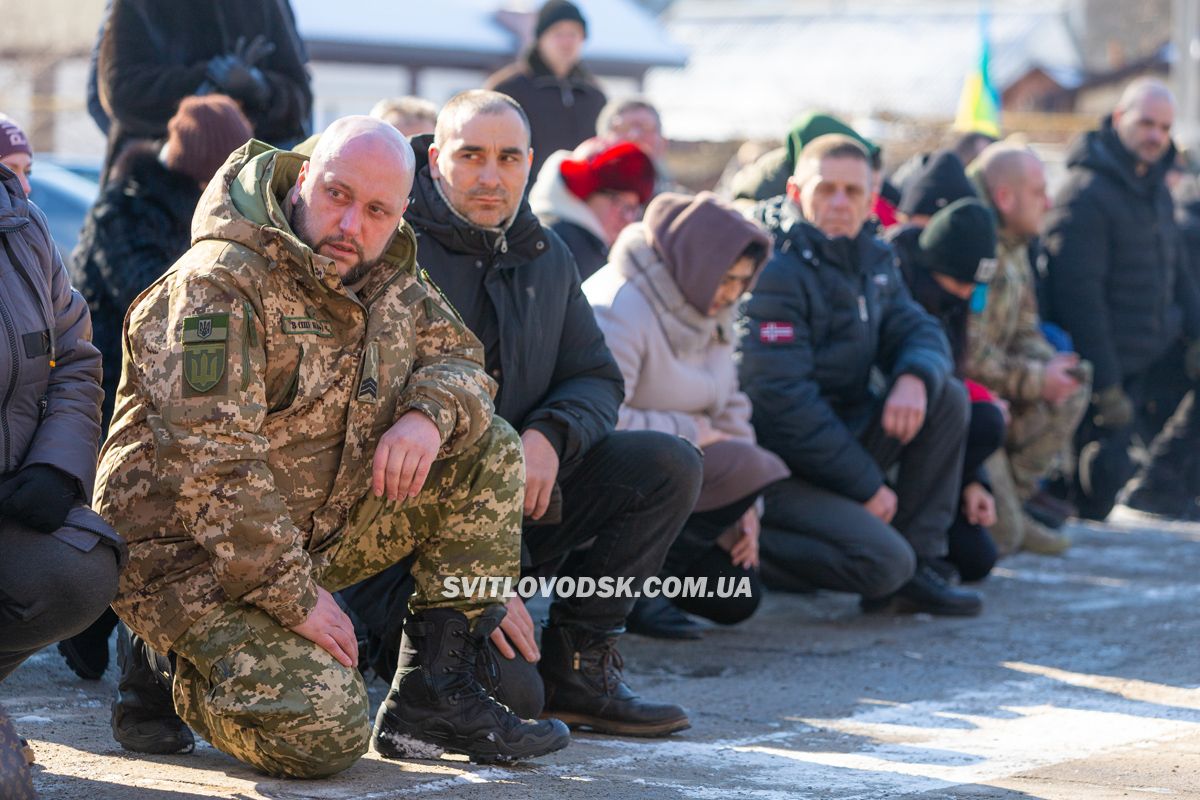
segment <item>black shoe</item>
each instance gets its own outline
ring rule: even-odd
[[[85,630],[70,638],[58,643],[57,648],[64,658],[69,668],[79,677],[86,680],[98,680],[102,678],[109,664],[109,639],[119,620],[110,607]]]
[[[863,611],[868,613],[889,610],[899,613],[924,613],[942,616],[975,616],[982,612],[982,597],[973,591],[952,586],[931,564],[923,562],[919,565],[914,577],[894,594],[884,598],[863,598],[860,604]]]
[[[1130,493],[1124,504],[1128,507],[1144,513],[1175,520],[1195,520],[1197,509],[1197,502],[1195,498],[1179,492],[1161,491],[1149,483],[1141,482]]]
[[[632,633],[660,639],[691,640],[703,639],[703,626],[692,619],[684,612],[675,606],[669,599],[660,596],[653,598],[641,598],[637,600],[626,621],[626,630]]]
[[[599,633],[572,626],[552,625],[543,630],[541,660],[538,665],[546,687],[546,713],[557,717],[573,727],[585,727],[600,733],[634,736],[663,736],[691,727],[685,709],[673,704],[652,703],[641,700],[624,681],[622,673],[623,661],[615,646],[617,636],[613,633]]]
[[[502,606],[493,606],[471,624],[461,612],[445,608],[431,609],[408,617],[404,623],[398,666],[389,692],[378,712],[371,744],[384,758],[438,758],[446,751],[462,754],[479,763],[510,762],[533,758],[559,750],[570,743],[569,731],[562,722],[552,719],[539,721],[522,719],[488,693],[476,676],[479,651],[505,614]]]
[[[120,673],[116,697],[112,705],[111,725],[114,738],[125,750],[149,754],[191,753],[194,748],[195,740],[191,731],[175,712],[171,692],[173,669],[169,658],[159,655],[149,648],[142,639],[121,625],[118,631],[117,659]]]

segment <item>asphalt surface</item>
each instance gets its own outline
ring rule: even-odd
[[[1115,523],[1073,529],[1077,544],[1064,558],[1017,557],[1004,562],[982,588],[988,604],[982,618],[966,620],[861,615],[854,597],[831,595],[771,595],[755,618],[736,628],[711,630],[702,642],[669,643],[628,636],[623,647],[629,681],[645,696],[682,702],[691,712],[693,729],[665,740],[635,740],[579,734],[569,748],[537,762],[513,768],[478,767],[462,761],[386,762],[371,754],[338,778],[315,782],[269,780],[205,745],[189,756],[134,758],[113,743],[107,725],[113,673],[100,683],[77,680],[52,648],[37,654],[0,687],[0,701],[37,750],[36,784],[43,798],[174,800],[217,798],[300,800],[323,798],[637,798],[873,800],[877,798],[1044,798],[1048,800],[1200,796],[1200,525],[1165,523],[1119,510]],[[386,688],[375,680],[371,696],[378,702]]]

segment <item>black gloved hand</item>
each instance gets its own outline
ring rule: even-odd
[[[62,471],[49,465],[38,464],[24,468],[0,485],[0,517],[14,519],[40,532],[50,533],[62,527],[69,512],[81,499],[78,480]]]
[[[209,81],[234,98],[252,106],[261,107],[267,104],[270,94],[270,86],[262,72],[258,68],[248,64],[236,55],[228,54],[213,57],[208,63],[206,74]]]

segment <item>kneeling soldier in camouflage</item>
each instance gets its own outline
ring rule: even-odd
[[[340,119],[325,133],[311,159],[253,142],[235,152],[207,189],[196,214],[192,249],[134,303],[125,323],[124,371],[97,481],[97,509],[128,538],[131,554],[114,608],[155,651],[176,654],[173,701],[181,718],[217,748],[272,775],[318,778],[350,767],[367,749],[371,726],[352,624],[329,594],[415,554],[416,588],[399,667],[407,687],[397,713],[403,725],[392,733],[411,752],[454,751],[482,761],[526,759],[559,749],[570,741],[562,722],[522,720],[492,698],[473,676],[476,653],[503,616],[502,598],[444,598],[444,581],[454,576],[517,576],[523,489],[522,447],[512,428],[493,415],[494,384],[482,370],[482,347],[415,267],[415,237],[402,219],[413,178],[415,158],[406,140],[389,126],[366,117]]]

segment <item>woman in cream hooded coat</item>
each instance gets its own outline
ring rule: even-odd
[[[676,638],[697,638],[697,626],[680,613],[680,608],[729,625],[745,619],[756,609],[761,592],[757,577],[758,498],[764,488],[789,474],[781,459],[755,443],[749,399],[739,390],[734,362],[733,324],[736,301],[749,289],[770,252],[767,234],[708,192],[695,196],[665,193],[651,201],[643,222],[627,226],[613,246],[608,264],[584,284],[584,290],[625,380],[625,399],[619,411],[618,429],[663,431],[685,437],[705,453],[702,491],[695,509],[666,558],[662,576],[706,576],[710,592],[721,586],[751,586],[751,597],[677,598],[674,602],[642,600],[627,624],[636,632]]]

